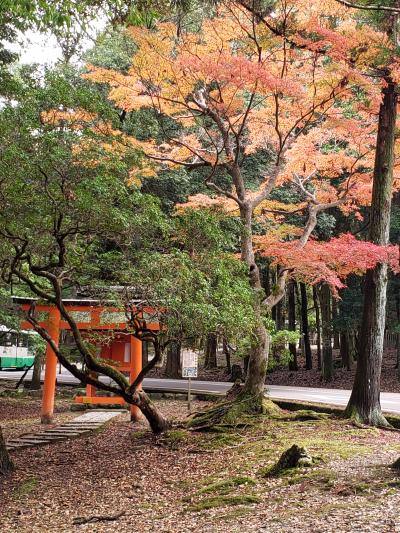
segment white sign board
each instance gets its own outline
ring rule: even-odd
[[[194,352],[186,352],[188,351],[182,353],[182,377],[187,378],[196,378],[198,374],[198,354]]]

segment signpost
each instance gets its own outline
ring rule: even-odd
[[[197,377],[198,373],[198,354],[194,352],[184,351],[182,357],[182,378],[188,378],[188,408],[189,414],[191,411],[191,379]]]

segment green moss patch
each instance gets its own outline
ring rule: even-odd
[[[249,485],[254,485],[256,484],[255,480],[249,477],[245,476],[239,476],[233,477],[228,479],[219,481],[206,486],[199,490],[198,494],[212,493],[213,492],[225,493],[238,486]]]
[[[233,506],[249,504],[256,504],[261,502],[261,498],[257,496],[251,495],[242,495],[238,496],[217,496],[209,498],[204,498],[199,502],[189,507],[187,511],[196,512],[213,508],[227,506]]]
[[[19,498],[27,497],[36,489],[38,482],[38,481],[34,476],[23,481],[14,489],[13,493],[14,497]]]

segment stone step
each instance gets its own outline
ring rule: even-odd
[[[97,424],[95,425],[88,426],[86,425],[63,425],[56,428],[59,429],[74,429],[81,430],[79,429],[87,430],[91,430],[96,429],[102,425]]]
[[[33,444],[23,443],[17,443],[10,445],[6,445],[6,447],[8,451],[13,451],[11,450],[17,449],[31,447],[32,445]]]
[[[23,435],[17,438],[12,439],[6,442],[6,446],[9,451],[30,447],[42,445],[65,440],[69,438],[82,436],[91,432],[102,426],[116,416],[120,415],[124,410],[119,411],[115,410],[112,411],[102,410],[101,411],[86,413],[69,422],[67,422],[60,426],[53,427],[35,434],[31,434]]]
[[[52,431],[48,431],[47,430],[46,435],[51,435],[55,436],[59,435],[66,436],[77,436],[82,435],[86,432],[74,431],[59,430],[55,431],[56,430]]]
[[[102,423],[100,422],[68,422],[65,424],[62,425],[65,426],[88,426],[92,427],[97,426]]]
[[[19,440],[20,443],[25,443],[33,445],[44,444],[48,441],[45,440],[36,438],[27,438],[21,437]]]
[[[6,447],[12,447],[25,446],[25,445],[22,441],[18,440],[14,440],[12,441],[8,441],[6,445]]]
[[[61,435],[49,435],[45,433],[41,433],[37,436],[41,439],[54,440],[63,440],[64,437]]]
[[[101,423],[97,420],[72,420],[64,424],[73,424],[77,425],[81,424],[86,425],[98,424]]]

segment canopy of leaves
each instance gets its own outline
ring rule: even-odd
[[[210,331],[224,332],[233,339],[251,335],[255,323],[252,306],[254,295],[249,287],[243,265],[227,253],[234,249],[237,233],[224,231],[232,222],[208,212],[189,212],[170,218],[161,212],[157,199],[139,191],[135,185],[129,184],[129,170],[138,154],[129,148],[115,153],[108,150],[113,135],[109,121],[99,122],[98,118],[104,111],[104,101],[82,82],[70,85],[70,72],[58,69],[49,73],[40,84],[26,79],[27,91],[0,111],[0,131],[4,141],[0,160],[2,209],[0,215],[0,252],[3,281],[23,288],[29,293],[51,302],[55,294],[49,276],[56,278],[65,297],[84,291],[88,294],[99,294],[99,289],[122,284],[127,289],[123,292],[159,309],[157,318],[165,327],[164,336],[191,340]],[[83,107],[95,110],[97,104],[96,122],[88,127],[92,114]],[[71,107],[80,110],[71,122],[69,111]],[[50,113],[57,113],[57,123],[47,120]],[[76,149],[85,143],[85,150]]]
[[[377,263],[388,263],[394,271],[399,271],[399,252],[397,246],[381,246],[368,242],[359,240],[350,234],[344,234],[325,242],[310,241],[301,249],[296,241],[282,242],[278,244],[272,243],[263,245],[263,237],[256,238],[262,247],[262,255],[275,258],[276,263],[285,268],[289,269],[293,276],[311,284],[315,284],[323,281],[329,283],[334,291],[345,286],[342,281],[351,274],[363,274],[367,270],[375,267]]]

